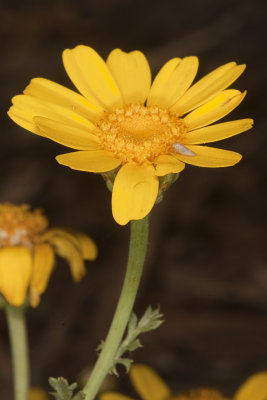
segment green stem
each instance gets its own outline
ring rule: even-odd
[[[114,363],[115,355],[120,344],[128,322],[135,301],[142,273],[146,254],[149,226],[149,215],[143,219],[131,222],[131,232],[129,254],[127,268],[122,290],[112,322],[102,350],[90,377],[83,390],[86,396],[84,400],[93,400],[97,394],[100,386]]]
[[[15,393],[15,400],[29,400],[29,375],[28,356],[27,335],[24,310],[24,307],[17,307],[7,304],[5,308],[6,312],[9,333],[12,356],[13,368],[14,389]]]

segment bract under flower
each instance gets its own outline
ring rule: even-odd
[[[72,49],[68,49],[63,52],[63,64],[70,78],[81,94],[76,93],[60,85],[42,78],[33,79],[22,95],[12,98],[13,104],[8,114],[17,123],[26,129],[55,141],[76,151],[55,157],[59,163],[77,170],[100,173],[106,173],[117,168],[119,172],[115,178],[112,196],[112,211],[115,219],[121,226],[132,220],[141,219],[150,212],[157,198],[159,186],[159,177],[172,173],[176,174],[182,171],[186,163],[203,167],[223,167],[235,165],[242,158],[239,153],[201,145],[230,137],[250,129],[253,122],[250,118],[211,125],[229,113],[240,104],[246,94],[234,89],[227,89],[240,75],[246,66],[230,62],[216,69],[196,83],[191,86],[198,69],[198,57],[173,58],[163,66],[151,84],[151,72],[145,56],[139,51],[126,53],[117,48],[109,54],[106,63],[91,47],[80,45]]]

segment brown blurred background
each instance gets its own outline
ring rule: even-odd
[[[78,285],[73,284],[67,266],[60,260],[39,308],[28,312],[32,384],[47,387],[47,376],[64,376],[72,381],[84,370],[92,366],[100,339],[104,338],[114,310],[123,277],[128,248],[128,227],[120,227],[111,219],[110,194],[100,176],[70,170],[57,164],[53,157],[67,150],[61,146],[31,134],[14,124],[6,115],[12,96],[21,92],[32,77],[42,76],[72,88],[61,63],[61,51],[79,44],[91,45],[105,58],[115,46],[127,51],[139,49],[146,53],[154,74],[167,59],[177,56],[196,55],[200,58],[199,78],[219,65],[233,60],[247,64],[247,70],[233,87],[249,92],[241,106],[230,115],[231,119],[255,117],[255,127],[251,133],[245,133],[221,144],[223,148],[239,151],[245,157],[236,167],[223,169],[204,169],[188,166],[166,195],[164,202],[153,209],[149,249],[145,271],[135,309],[140,316],[149,304],[160,305],[166,321],[157,331],[142,336],[144,347],[133,355],[135,360],[153,366],[168,382],[175,393],[193,386],[213,385],[229,396],[249,374],[267,368],[267,262],[266,209],[266,85],[266,2],[245,0],[177,0],[94,0],[88,1],[46,0],[4,1],[0,2],[1,83],[1,141],[0,202],[28,203],[44,209],[52,225],[70,226],[93,235],[99,247],[99,258],[94,264],[88,264],[88,276]],[[2,311],[0,317],[0,399],[11,400],[11,365],[5,318]],[[122,380],[116,381],[122,391],[129,380],[122,371]]]

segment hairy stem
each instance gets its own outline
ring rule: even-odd
[[[22,307],[17,307],[7,304],[5,308],[7,319],[10,341],[12,355],[13,371],[13,375],[15,400],[29,400],[29,376],[28,353],[27,331],[26,328],[24,308]]]
[[[143,219],[131,222],[131,230],[129,254],[127,268],[122,290],[112,322],[102,350],[90,377],[83,390],[86,396],[85,399],[90,400],[94,399],[104,379],[113,365],[115,356],[122,339],[135,301],[142,273],[146,254],[149,226],[149,215]]]

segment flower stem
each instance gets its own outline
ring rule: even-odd
[[[83,390],[84,394],[86,395],[85,400],[93,400],[97,394],[100,386],[114,363],[115,355],[120,344],[128,322],[135,301],[142,273],[146,254],[149,226],[149,215],[143,219],[131,222],[131,229],[130,244],[127,268],[122,290],[112,322],[101,352],[90,377],[87,382]]]
[[[17,307],[7,304],[5,308],[6,312],[9,333],[12,356],[13,368],[13,376],[14,384],[15,400],[28,400],[29,396],[29,377],[28,354],[28,350],[27,335],[24,310],[24,307]]]

